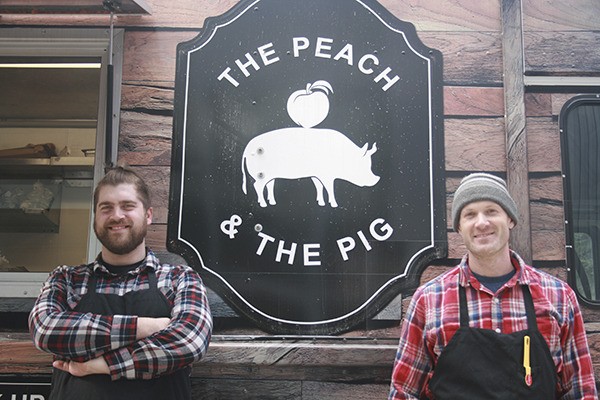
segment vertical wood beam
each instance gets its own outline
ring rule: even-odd
[[[524,59],[522,15],[522,0],[502,0],[502,37],[503,59],[503,73],[505,100],[505,116],[507,167],[507,182],[508,188],[515,201],[520,214],[519,224],[511,232],[510,246],[521,255],[526,262],[531,263],[532,259],[532,250],[529,193],[527,142],[525,108]]]

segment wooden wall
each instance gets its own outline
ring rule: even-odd
[[[529,216],[527,233],[532,241],[528,250],[535,264],[566,280],[564,225],[558,114],[564,102],[577,92],[520,87],[522,96],[509,96],[510,105],[523,109],[525,162],[521,164],[512,160],[506,149],[507,129],[511,134],[505,104],[505,70],[509,56],[503,54],[511,27],[521,31],[524,58],[520,59],[526,76],[600,76],[600,1],[590,0],[380,0],[397,18],[414,23],[421,40],[428,46],[440,50],[444,57],[445,167],[448,203],[462,176],[474,170],[506,175],[517,172],[525,176],[526,188],[516,188],[528,194]],[[309,339],[278,340],[252,328],[219,330],[206,361],[195,368],[195,386],[200,398],[361,398],[385,398],[399,327],[399,320],[389,325],[363,328],[321,344]],[[233,0],[146,0],[153,10],[150,16],[117,16],[115,26],[125,30],[119,159],[136,167],[155,188],[155,222],[151,228],[149,243],[155,250],[165,250],[176,45],[197,35],[206,18],[222,14],[237,2]],[[74,26],[107,27],[108,16],[35,16],[1,15],[0,26]],[[600,377],[600,311],[589,308],[583,308],[598,381]],[[463,255],[464,248],[448,223],[449,266],[432,266],[423,274],[424,281],[444,271]],[[506,20],[506,10],[514,6],[523,19]],[[253,340],[233,339],[228,334],[249,335]]]

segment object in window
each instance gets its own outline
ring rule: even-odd
[[[33,184],[33,190],[28,194],[20,205],[21,210],[22,210],[26,213],[38,213],[43,212],[49,209],[52,203],[54,196],[51,190],[47,188],[39,181],[38,181]]]
[[[8,149],[4,149],[0,150],[0,158],[48,158],[57,156],[56,147],[53,143],[46,143],[44,144],[29,144],[24,147]]]

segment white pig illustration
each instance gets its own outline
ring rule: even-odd
[[[250,140],[244,151],[242,161],[243,191],[246,195],[246,175],[244,166],[255,181],[254,186],[261,207],[267,206],[264,196],[264,188],[267,187],[267,197],[270,205],[275,205],[274,186],[276,179],[288,179],[311,178],[316,188],[318,205],[324,206],[323,187],[326,190],[331,207],[337,207],[334,191],[334,180],[339,179],[345,180],[359,186],[374,186],[381,178],[373,174],[371,157],[377,150],[376,143],[369,150],[367,142],[361,149],[343,134],[335,130],[330,129],[291,127],[274,130],[260,135]]]

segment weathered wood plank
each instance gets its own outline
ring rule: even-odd
[[[532,232],[539,231],[551,231],[564,234],[563,211],[562,205],[546,204],[536,202],[532,202],[530,209],[532,222],[531,226]]]
[[[0,336],[0,373],[6,374],[19,373],[28,373],[32,374],[39,373],[51,373],[52,356],[36,349],[30,339],[24,335],[14,334],[9,334]]]
[[[302,388],[302,382],[298,381],[294,381],[245,379],[208,379],[192,378],[192,398],[206,400],[238,399],[261,400],[292,400],[303,399]]]
[[[531,202],[537,202],[558,205],[562,207],[563,197],[563,191],[561,175],[557,173],[557,176],[543,177],[539,177],[533,176],[530,180],[530,198]]]
[[[131,166],[137,165],[156,166],[170,166],[171,160],[172,126],[172,117],[168,116],[147,114],[142,112],[122,111],[121,114],[119,144],[119,159]]]
[[[557,31],[561,30],[565,31],[580,30],[600,30],[600,3],[596,0],[523,0],[523,21],[524,29],[530,31]]]
[[[446,86],[444,89],[444,113],[446,117],[465,116],[504,116],[504,104],[503,89],[496,87],[473,87],[451,86]]]
[[[529,200],[527,130],[525,118],[525,97],[524,90],[522,33],[521,0],[502,0],[503,56],[506,115],[505,119],[506,129],[507,175],[507,187],[513,198],[520,213],[519,223],[512,230],[510,237],[511,247],[521,255],[525,261],[531,261],[532,254],[531,247]]]
[[[450,269],[454,267],[454,265],[450,266],[428,266],[423,273],[421,277],[420,282],[422,284],[426,283],[442,274],[446,272]]]
[[[169,112],[173,113],[174,90],[173,86],[165,87],[141,85],[135,85],[124,83],[121,87],[121,110],[147,110]]]
[[[446,170],[455,171],[506,171],[505,138],[503,118],[489,118],[475,120],[445,119],[445,153]]]
[[[211,348],[203,360],[199,361],[200,365],[207,363],[225,365],[261,365],[270,366],[307,365],[328,367],[337,365],[354,366],[380,366],[387,367],[392,363],[397,343],[390,341],[382,341],[370,339],[343,340],[339,339],[316,339],[312,340],[284,339],[274,341],[268,340],[229,340],[225,337],[219,339],[216,335],[211,344]]]
[[[528,160],[528,167],[531,172],[558,172],[562,169],[561,165],[560,134],[558,126],[558,122],[550,118],[527,118],[527,137],[529,153]]]
[[[548,116],[552,115],[552,94],[548,93],[525,93],[525,102],[526,116],[530,117],[541,116]]]
[[[129,31],[125,33],[124,42],[123,82],[129,84],[137,83],[150,84],[163,87],[173,87],[175,78],[176,60],[176,47],[178,43],[190,40],[196,36],[199,32],[191,31],[178,32],[174,31]]]
[[[380,4],[384,6],[398,18],[413,23],[418,31],[441,31],[445,32],[452,31],[500,31],[500,9],[499,0],[483,0],[479,1],[465,0],[421,0],[416,2],[411,0],[382,0]]]
[[[449,258],[460,259],[466,254],[467,250],[461,237],[459,233],[453,231],[448,233],[448,241],[449,249],[448,256]]]
[[[575,32],[571,31],[557,32],[526,32],[524,34],[525,58],[525,72],[529,74],[548,74],[566,76],[598,76],[600,72],[600,53],[594,50],[600,42],[600,31]]]
[[[502,50],[501,35],[496,32],[423,32],[420,36],[421,40],[428,46],[439,50],[443,53],[444,71],[444,81],[446,85],[477,86],[502,86]]]
[[[302,382],[302,400],[320,400],[324,399],[333,400],[348,400],[346,399],[360,400],[381,399],[386,398],[389,392],[389,383],[375,384],[344,384],[325,382],[309,382]],[[390,370],[390,378],[391,376],[391,368]]]
[[[150,247],[153,251],[158,252],[162,252],[167,250],[166,247],[167,224],[152,223],[148,228],[148,232],[146,238],[146,245]]]
[[[564,233],[564,213],[562,193],[562,178],[559,176],[551,176],[553,177],[535,178],[530,179],[530,192],[532,231],[553,231],[559,233]]]
[[[564,231],[547,231],[532,231],[532,243],[533,259],[536,260],[552,261],[563,260],[566,258],[565,251],[565,242]]]

